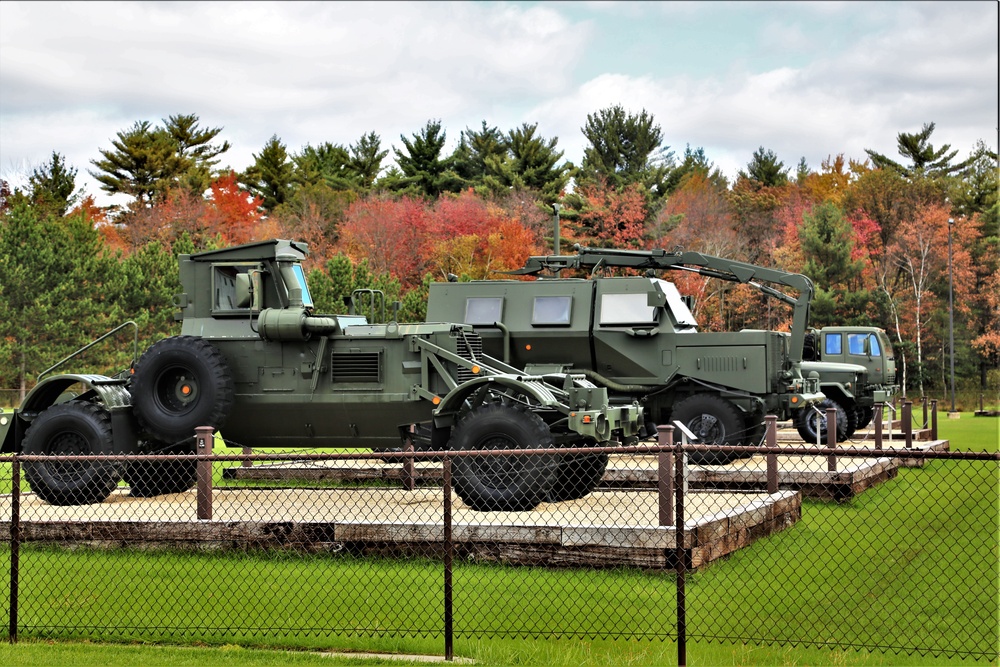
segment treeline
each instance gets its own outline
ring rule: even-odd
[[[953,280],[957,373],[986,385],[988,372],[1000,363],[1000,257],[997,153],[980,140],[962,160],[956,148],[932,145],[933,122],[914,133],[898,133],[898,157],[868,151],[862,160],[831,156],[815,169],[802,159],[792,168],[761,146],[731,183],[698,147],[671,151],[654,116],[614,106],[589,115],[582,131],[588,143],[580,166],[563,159],[556,137],[545,138],[532,123],[505,131],[487,124],[460,131],[457,147],[446,155],[446,130],[434,120],[390,150],[374,131],[345,146],[327,142],[290,151],[276,135],[266,142],[243,173],[218,166],[230,145],[217,139],[223,128],[204,128],[196,115],[173,115],[155,126],[143,120],[120,132],[89,166],[104,191],[131,197],[127,206],[102,208],[76,186],[77,171],[57,151],[15,190],[0,182],[0,388],[29,389],[40,371],[125,319],[137,321],[141,348],[180,329],[173,319],[173,297],[179,290],[175,255],[274,237],[299,239],[310,243],[309,280],[320,310],[342,313],[344,296],[357,288],[378,288],[402,303],[401,319],[422,320],[430,280],[500,277],[530,255],[552,252],[556,219],[564,253],[572,243],[619,248],[680,247],[807,274],[817,285],[812,324],[871,324],[885,328],[893,336],[908,387],[921,393],[945,386],[948,346],[949,269]],[[683,292],[695,296],[695,310],[704,329],[781,328],[791,319],[786,308],[741,287],[687,273],[674,278]],[[119,340],[88,352],[91,367],[107,372],[124,367],[132,348]]]

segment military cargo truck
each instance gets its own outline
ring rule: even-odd
[[[482,337],[485,351],[532,371],[581,372],[623,403],[642,399],[647,422],[645,432],[651,435],[655,425],[680,420],[706,444],[760,444],[765,413],[787,419],[808,413],[816,416],[820,428],[825,429],[825,417],[810,408],[824,400],[816,378],[802,373],[802,354],[813,287],[807,277],[694,252],[632,251],[576,247],[577,255],[532,257],[515,275],[538,275],[544,271],[553,276],[566,269],[591,269],[591,278],[540,277],[532,281],[511,280],[435,283],[431,284],[427,320],[453,320],[471,324]],[[792,334],[770,331],[700,332],[695,317],[674,284],[656,277],[663,270],[688,270],[710,277],[747,284],[794,307]],[[694,463],[723,463],[734,459],[732,454],[698,454],[691,455]],[[634,269],[646,275],[607,277],[599,272],[613,268]],[[797,290],[794,298],[764,282]]]
[[[820,388],[827,398],[827,404],[838,411],[838,441],[853,437],[855,431],[866,427],[873,419],[875,405],[888,402],[897,394],[895,355],[886,331],[876,327],[854,326],[830,326],[818,330],[812,329],[805,335],[802,368],[804,373],[816,372],[820,379]],[[817,432],[817,418],[807,415],[796,424],[800,434],[807,441],[814,442],[824,434]]]
[[[578,373],[528,373],[482,353],[482,341],[472,326],[458,323],[372,324],[359,316],[316,315],[301,263],[308,249],[303,243],[274,240],[179,257],[182,292],[177,298],[181,335],[156,342],[126,371],[115,377],[81,374],[56,375],[38,383],[0,431],[3,450],[35,454],[193,453],[193,430],[200,425],[223,429],[228,442],[248,447],[393,447],[420,433],[433,450],[547,449],[546,455],[454,458],[455,491],[473,510],[529,510],[542,502],[574,499],[589,493],[602,477],[608,456],[573,455],[574,446],[634,438],[641,426],[641,408],[626,401],[612,404],[606,391]],[[103,502],[124,476],[134,495],[155,495],[185,490],[194,484],[195,461],[144,462],[125,467],[103,461],[87,463],[25,462],[25,475],[34,493],[54,505]],[[64,403],[57,400],[73,386],[80,390]]]

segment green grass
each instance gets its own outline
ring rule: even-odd
[[[922,469],[902,469],[898,477],[843,505],[804,501],[802,520],[795,526],[743,550],[691,577],[688,583],[689,662],[697,664],[943,664],[944,658],[895,655],[892,650],[917,645],[957,658],[963,651],[996,648],[996,628],[982,619],[998,619],[997,463],[934,461]],[[212,664],[239,651],[230,645],[440,654],[440,563],[254,553],[228,555],[44,549],[33,545],[22,552],[21,636],[177,643],[207,642],[216,647],[203,650],[33,642],[0,650],[0,664],[46,664],[47,651],[80,651],[59,664],[88,664],[88,650],[102,663],[119,651],[155,651],[134,661],[152,664]],[[675,589],[672,574],[617,570],[601,572],[486,566],[459,562],[455,570],[456,652],[486,664],[621,665],[668,664],[675,661],[676,647],[671,641],[607,641],[588,638],[618,632],[669,636],[673,634]],[[964,416],[959,420],[940,419],[940,431],[956,451],[1000,450],[1000,419]],[[288,654],[246,651],[241,662],[265,664]],[[558,622],[567,637],[549,640],[543,633]],[[839,645],[890,647],[882,653],[835,647]],[[40,575],[57,584],[40,590],[29,582]],[[330,659],[296,654],[295,661],[326,660]],[[767,641],[799,644],[766,647]]]

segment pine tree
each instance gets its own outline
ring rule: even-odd
[[[380,137],[374,132],[369,132],[361,137],[357,143],[349,145],[350,153],[349,167],[354,173],[355,179],[363,190],[368,190],[373,187],[382,170],[382,162],[388,154],[388,150],[382,150]]]
[[[920,132],[912,133],[901,132],[897,134],[897,146],[899,154],[910,161],[911,166],[907,167],[873,150],[865,149],[875,166],[881,169],[890,169],[907,178],[922,177],[936,178],[950,175],[965,169],[974,158],[970,158],[957,164],[952,164],[952,160],[957,156],[958,150],[951,150],[951,145],[947,143],[936,150],[929,140],[935,129],[935,122],[924,124]]]
[[[240,176],[240,182],[251,194],[260,197],[266,210],[271,211],[289,198],[293,187],[294,165],[290,160],[285,146],[276,135],[272,135],[259,154],[253,154],[255,162]]]
[[[443,192],[458,192],[463,186],[462,180],[454,170],[454,160],[441,157],[447,134],[442,130],[440,121],[430,120],[420,132],[414,134],[412,141],[401,135],[405,150],[394,149],[397,163],[402,176],[393,178],[388,184],[391,190],[436,198]]]
[[[35,205],[41,209],[41,218],[50,213],[58,217],[63,217],[79,198],[79,194],[75,192],[75,181],[77,169],[67,166],[64,157],[53,150],[51,160],[33,171],[28,181],[29,189],[28,197]]]
[[[148,121],[138,121],[131,128],[117,133],[117,139],[112,141],[113,150],[101,149],[102,160],[92,160],[92,164],[99,170],[89,172],[101,185],[102,190],[111,194],[125,194],[136,198],[140,203],[148,205],[167,190],[173,179],[186,170],[187,162],[178,154],[176,145],[168,133],[161,129],[154,129]]]
[[[738,178],[748,180],[764,187],[777,187],[786,185],[788,181],[788,170],[773,151],[760,146],[753,154],[751,161],[747,164],[747,171],[739,170]]]
[[[663,144],[662,130],[651,115],[644,110],[637,114],[628,113],[619,104],[588,115],[586,125],[581,129],[590,145],[585,149],[579,180],[593,183],[602,176],[611,187],[618,188],[635,183],[642,184],[655,199],[667,195],[665,183],[674,165],[674,154]]]

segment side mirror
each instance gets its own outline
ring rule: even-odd
[[[657,289],[647,292],[647,306],[654,308],[659,307],[664,307],[667,302],[666,294]]]
[[[252,271],[245,273],[240,273],[235,276],[236,303],[234,304],[236,308],[251,308],[252,311],[259,312],[261,308],[260,297],[260,285],[261,283],[259,271]]]

